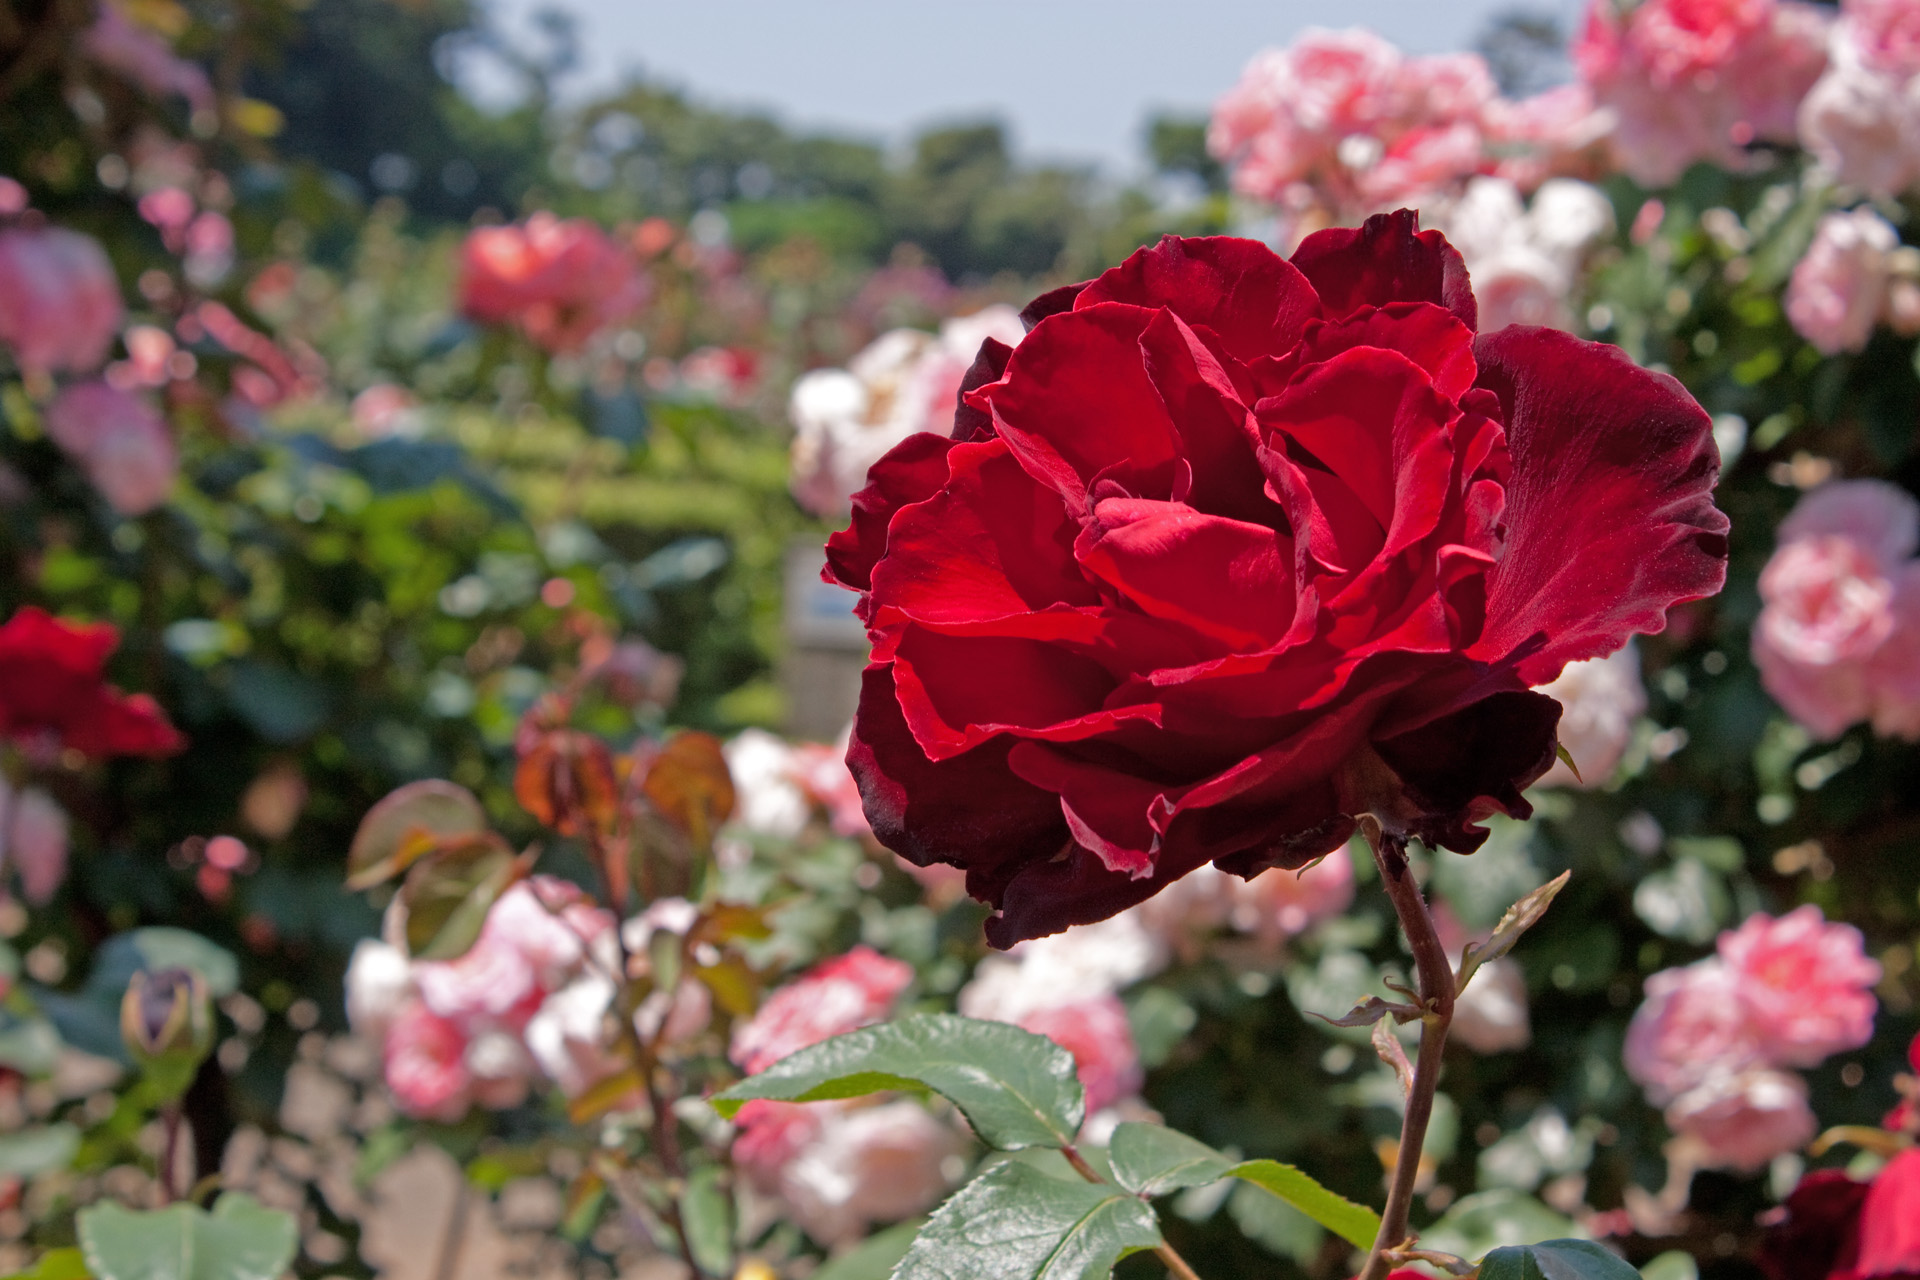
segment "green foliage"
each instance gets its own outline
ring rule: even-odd
[[[1568,1239],[1548,1241],[1533,1245],[1495,1249],[1485,1257],[1479,1271],[1480,1280],[1635,1280],[1639,1273],[1616,1255],[1589,1241]]]
[[[1161,1236],[1152,1210],[1139,1199],[1111,1186],[1053,1178],[1023,1163],[1010,1161],[998,1164],[950,1198],[931,1218],[893,1272],[894,1280],[1096,1280],[1107,1275],[1122,1256],[1160,1244]]]
[[[882,1090],[924,1088],[943,1095],[960,1110],[981,1140],[1000,1151],[1070,1146],[1084,1116],[1085,1101],[1071,1055],[1048,1039],[1008,1025],[943,1014],[918,1015],[838,1036],[797,1052],[713,1097],[714,1108],[729,1118],[748,1100],[812,1101],[856,1097]]]
[[[157,1211],[131,1211],[111,1202],[91,1206],[77,1215],[80,1243],[89,1272],[98,1280],[276,1280],[293,1260],[297,1244],[296,1224],[291,1214],[263,1207],[245,1195],[230,1193],[221,1196],[210,1213],[191,1204],[175,1204]]]

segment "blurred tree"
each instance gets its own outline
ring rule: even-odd
[[[1509,97],[1526,97],[1571,80],[1574,71],[1567,51],[1567,38],[1559,17],[1553,11],[1521,8],[1494,15],[1472,46],[1485,58],[1502,93]]]
[[[1160,114],[1149,118],[1146,127],[1146,141],[1148,156],[1156,172],[1169,177],[1187,175],[1196,180],[1209,192],[1217,193],[1227,190],[1226,170],[1210,153],[1207,146],[1207,119]]]

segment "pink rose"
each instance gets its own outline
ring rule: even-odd
[[[1502,958],[1481,966],[1458,998],[1448,1036],[1481,1055],[1523,1050],[1531,1041],[1529,998],[1524,973],[1514,961]]]
[[[103,382],[83,382],[63,388],[46,412],[48,436],[68,455],[113,508],[123,516],[139,516],[165,503],[178,477],[178,451],[165,423],[146,403]]]
[[[96,20],[81,37],[81,49],[89,59],[131,81],[151,97],[160,98],[177,95],[185,99],[194,112],[212,111],[215,106],[214,90],[204,69],[177,56],[163,38],[129,20],[117,4],[104,0],[98,6]]]
[[[1714,1077],[1733,1074],[1765,1063],[1766,1028],[1746,999],[1746,984],[1740,973],[1715,958],[1681,968],[1664,970],[1650,976],[1645,983],[1645,999],[1630,1023],[1624,1047],[1624,1060],[1628,1075],[1641,1084],[1654,1104],[1663,1106]]]
[[[99,243],[88,236],[59,227],[28,228],[14,227],[0,232],[0,341],[11,347],[18,363],[26,370],[38,372],[84,372],[99,367],[123,318],[123,304],[114,268]]]
[[[1841,9],[1847,36],[1868,63],[1878,68],[1908,75],[1920,73],[1920,7],[1908,0],[1842,0]]]
[[[817,1242],[827,1247],[857,1241],[875,1224],[895,1222],[925,1212],[942,1199],[948,1189],[947,1162],[958,1155],[964,1143],[954,1129],[915,1101],[895,1100],[872,1105],[835,1107],[822,1116],[816,1133],[781,1170],[777,1186],[795,1222]]]
[[[1807,904],[1776,919],[1756,913],[1737,929],[1722,934],[1716,944],[1720,958],[1742,983],[1743,996],[1756,1021],[1769,1061],[1780,1066],[1813,1067],[1837,1052],[1865,1045],[1871,1038],[1877,1002],[1871,990],[1881,977],[1881,966],[1864,955],[1862,934],[1851,925],[1826,923],[1820,908]]]
[[[1780,545],[1758,579],[1763,608],[1753,630],[1753,655],[1766,688],[1796,720],[1824,738],[1836,736],[1852,723],[1871,718],[1883,733],[1920,734],[1920,662],[1910,630],[1896,627],[1896,618],[1920,612],[1920,580],[1909,559],[1920,539],[1920,505],[1898,487],[1881,481],[1863,480],[1831,483],[1805,497],[1778,530]]]
[[[818,965],[771,996],[751,1020],[735,1029],[729,1056],[745,1073],[754,1074],[800,1049],[887,1018],[900,994],[913,981],[913,967],[861,945],[841,956]]]
[[[462,1117],[470,1106],[472,1081],[465,1064],[467,1041],[454,1022],[437,1016],[415,1001],[402,1007],[389,1028],[384,1051],[384,1069],[387,1085],[401,1109],[414,1117],[452,1123]]]
[[[1822,167],[1840,181],[1883,199],[1897,195],[1920,180],[1920,76],[1898,74],[1866,66],[1857,50],[1843,38],[1837,42],[1832,64],[1801,104],[1797,123],[1801,140]]]
[[[66,876],[68,853],[68,819],[64,810],[43,790],[32,787],[11,789],[0,779],[0,868],[11,865],[19,879],[22,894],[30,904],[40,906],[51,900]]]
[[[845,761],[850,734],[850,727],[835,744],[799,744],[794,748],[796,772],[805,788],[827,812],[831,828],[838,835],[849,837],[863,836],[870,833],[857,785]]]
[[[1259,934],[1274,932],[1286,937],[1296,936],[1345,911],[1354,898],[1354,871],[1350,852],[1344,846],[1298,871],[1273,867],[1250,881],[1240,882],[1255,905],[1254,926],[1243,931]]]
[[[1670,1129],[1697,1142],[1703,1166],[1750,1174],[1767,1166],[1774,1158],[1802,1148],[1813,1139],[1818,1125],[1807,1101],[1807,1086],[1799,1077],[1777,1071],[1759,1070],[1715,1078],[1683,1094],[1667,1108],[1665,1117]]]
[[[1828,213],[1820,220],[1813,241],[1793,271],[1785,298],[1785,311],[1795,330],[1826,355],[1863,349],[1882,315],[1888,296],[1889,256],[1899,245],[1897,231],[1869,206],[1851,211]]]
[[[1825,68],[1826,20],[1817,9],[1793,0],[1646,0],[1623,14],[1613,0],[1593,0],[1573,53],[1582,79],[1591,89],[1597,103],[1615,113],[1614,149],[1622,168],[1644,186],[1668,186],[1694,161],[1706,160],[1734,169],[1744,164],[1743,148],[1754,141],[1791,141],[1797,107]]]
[[[345,976],[345,1003],[350,1027],[356,1034],[377,1041],[383,1041],[396,1018],[412,999],[414,993],[411,961],[402,949],[377,939],[363,939],[355,945]]]
[[[1046,1037],[1072,1054],[1086,1097],[1087,1113],[1094,1113],[1138,1092],[1144,1077],[1125,1008],[1115,995],[1105,994],[1093,998],[1033,1011],[1017,1022],[1022,1029]]]
[[[404,388],[390,383],[376,383],[360,391],[351,401],[350,414],[354,429],[365,439],[376,440],[394,436],[408,437],[418,435],[422,424],[416,398]]]
[[[466,314],[485,323],[515,323],[534,343],[555,352],[577,349],[604,327],[633,315],[645,299],[645,281],[626,252],[594,225],[582,219],[562,220],[543,210],[522,224],[479,228],[469,234],[463,247],[459,303]]]

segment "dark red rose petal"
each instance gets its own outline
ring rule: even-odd
[[[1856,1232],[1860,1211],[1869,1186],[1837,1170],[1821,1170],[1806,1174],[1785,1201],[1783,1220],[1771,1227],[1762,1241],[1757,1262],[1770,1280],[1816,1280],[1851,1271],[1857,1249]]]
[[[1068,845],[1070,838],[1055,795],[1032,786],[1010,771],[1006,758],[1015,741],[1005,737],[937,763],[929,760],[913,738],[900,712],[891,666],[877,664],[866,668],[847,758],[875,836],[885,846],[921,867],[943,863],[968,868],[970,894],[996,901],[1006,882],[1026,862],[1049,859]]]
[[[1217,335],[1227,351],[1243,362],[1285,351],[1297,342],[1306,322],[1320,313],[1319,300],[1301,272],[1259,241],[1229,237],[1182,238],[1166,235],[1155,247],[1143,248],[1084,287],[1074,305],[1079,310],[1103,302],[1118,302],[1151,308],[1166,307],[1190,326],[1204,326]]]
[[[1290,528],[1283,508],[1269,496],[1256,457],[1258,432],[1230,374],[1196,333],[1170,310],[1158,311],[1141,335],[1140,346],[1146,369],[1180,436],[1180,452],[1187,464],[1189,483],[1181,499],[1198,510],[1279,529]]]
[[[1030,332],[1043,320],[1049,317],[1072,309],[1078,297],[1087,286],[1087,281],[1057,287],[1034,298],[1021,312],[1019,317],[1026,330]]]
[[[161,756],[177,753],[186,743],[154,701],[145,695],[128,695],[104,681],[104,664],[118,643],[118,631],[110,625],[77,623],[54,617],[34,606],[19,609],[0,629],[0,736],[46,741],[96,759],[122,755]]]
[[[1669,607],[1716,593],[1725,582],[1728,520],[1711,502],[1719,462],[1708,416],[1672,377],[1641,369],[1617,348],[1585,342],[1557,330],[1515,326],[1476,339],[1480,386],[1495,391],[1504,407],[1511,471],[1505,494],[1506,547],[1489,578],[1486,631],[1472,655],[1496,663],[1527,651],[1518,664],[1522,679],[1535,686],[1551,681],[1568,662],[1614,653],[1633,634],[1660,631]]]
[[[1316,289],[1326,318],[1340,320],[1362,306],[1383,306],[1399,302],[1429,302],[1449,310],[1470,329],[1477,329],[1477,307],[1463,260],[1438,231],[1418,231],[1418,214],[1406,209],[1369,218],[1360,228],[1333,228],[1314,233],[1303,241],[1290,260]]]
[[[971,442],[992,438],[993,432],[991,416],[968,403],[969,393],[1003,377],[1012,348],[994,338],[985,338],[974,361],[963,376],[957,395],[954,424],[951,436],[957,442]]]
[[[1488,832],[1474,825],[1496,812],[1521,819],[1531,816],[1532,808],[1520,792],[1549,769],[1555,759],[1556,731],[1562,708],[1552,697],[1528,691],[1512,691],[1490,695],[1457,712],[1396,737],[1376,741],[1374,748],[1405,785],[1406,796],[1421,813],[1411,828],[1422,840],[1464,853],[1479,848]]]
[[[1314,323],[1307,328],[1299,355],[1301,366],[1318,363],[1354,347],[1371,347],[1396,352],[1425,370],[1439,395],[1456,401],[1472,387],[1477,369],[1473,353],[1473,331],[1451,312],[1429,303],[1395,303],[1382,307],[1363,307],[1340,321]]]
[[[851,524],[827,540],[823,580],[865,592],[871,588],[872,570],[886,552],[888,527],[895,513],[907,505],[927,500],[938,492],[947,479],[946,455],[953,442],[931,433],[915,433],[894,447],[870,468],[867,486],[853,495]]]

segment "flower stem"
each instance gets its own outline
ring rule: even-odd
[[[1198,1274],[1170,1244],[1163,1240],[1153,1250],[1175,1280],[1200,1280]],[[1070,1166],[1088,1182],[1102,1185],[1106,1181],[1092,1168],[1072,1145],[1061,1147],[1061,1151]]]
[[[177,1100],[166,1104],[161,1115],[164,1138],[158,1167],[160,1188],[164,1204],[170,1205],[180,1199],[178,1174],[179,1140],[183,1116],[183,1105]]]
[[[1425,1136],[1432,1113],[1447,1032],[1454,1011],[1455,983],[1453,968],[1407,860],[1405,838],[1384,832],[1370,817],[1360,823],[1415,959],[1424,1013],[1419,1051],[1406,1104],[1401,1139],[1381,1228],[1359,1280],[1384,1280],[1392,1264],[1386,1252],[1402,1245],[1408,1236],[1409,1217]]]

